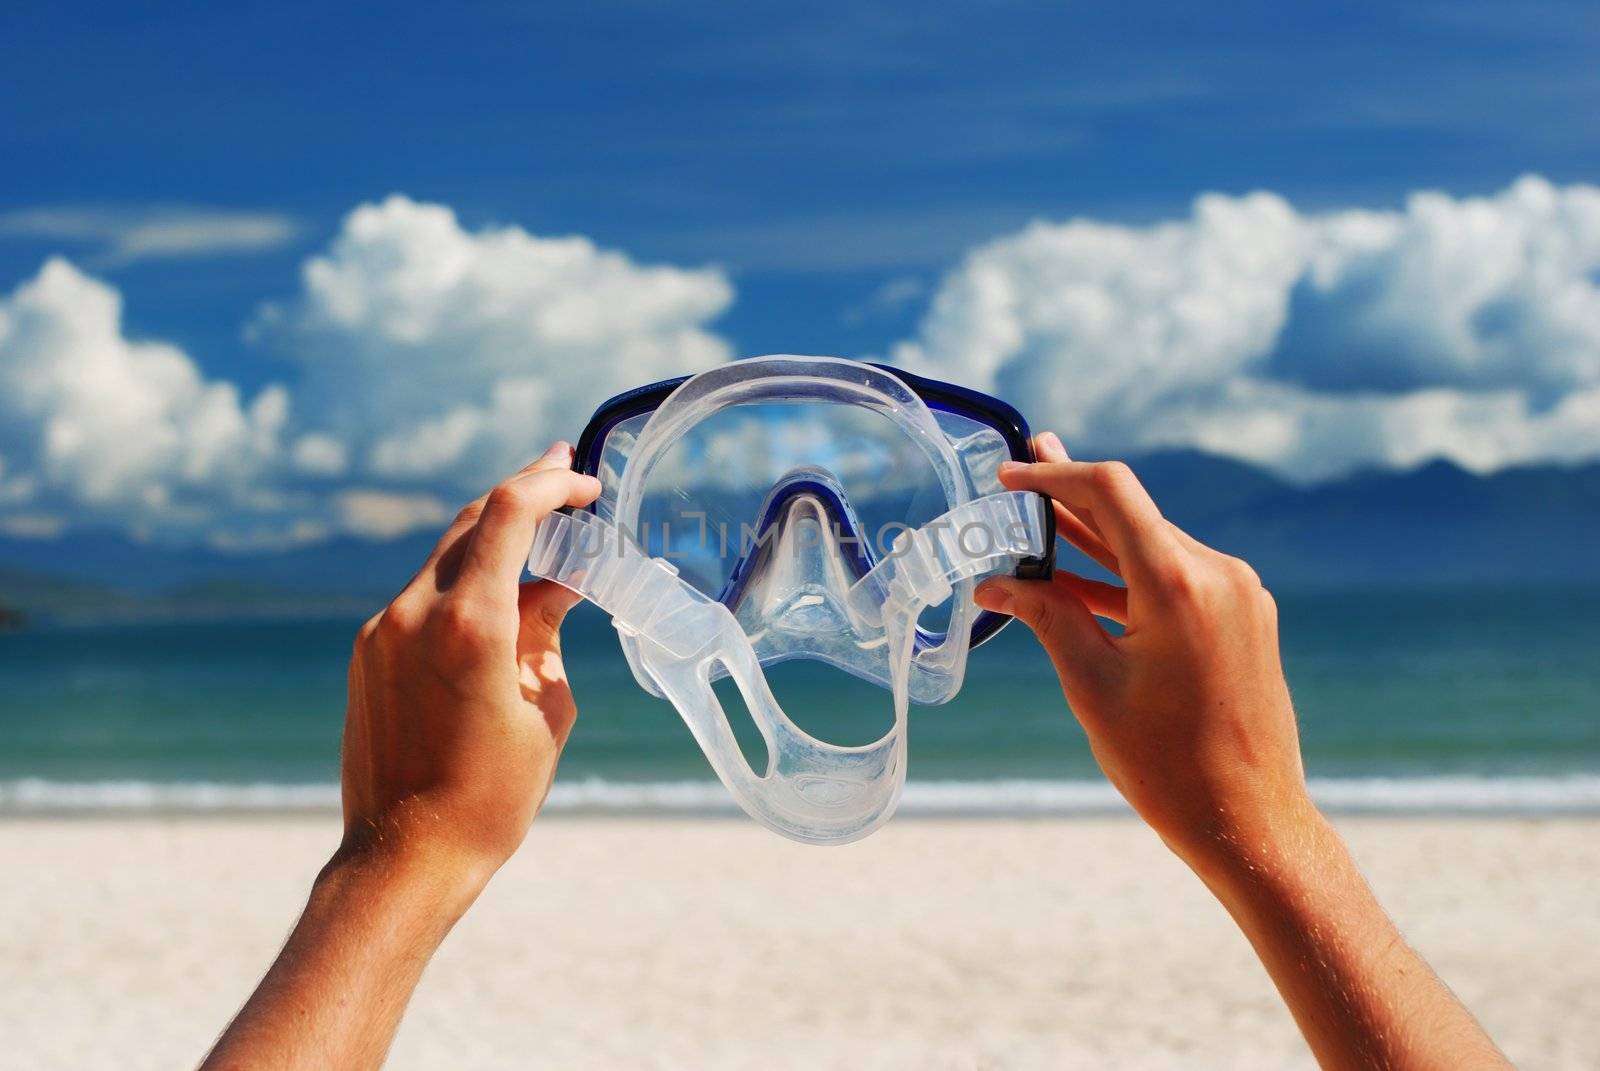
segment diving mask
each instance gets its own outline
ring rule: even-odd
[[[578,442],[574,466],[601,479],[602,494],[589,508],[554,513],[539,524],[528,561],[529,573],[563,584],[610,613],[635,678],[648,692],[673,702],[726,788],[752,817],[790,838],[809,843],[844,843],[867,835],[891,816],[905,781],[908,703],[945,703],[959,691],[969,648],[992,636],[1009,619],[977,608],[971,596],[977,580],[993,574],[1048,577],[1053,559],[1053,512],[1041,495],[1003,490],[996,471],[1004,460],[1033,460],[1026,424],[1014,409],[987,396],[880,366],[833,358],[778,356],[742,360],[619,395],[599,407]],[[779,708],[762,668],[791,658],[821,661],[891,690],[894,724],[880,739],[864,746],[835,746],[806,734]],[[758,773],[746,761],[711,683],[731,676],[767,746],[766,769]]]

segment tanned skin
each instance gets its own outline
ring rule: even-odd
[[[1006,487],[1046,492],[1056,503],[1058,528],[1066,538],[1125,581],[1126,587],[1103,584],[1060,570],[1052,581],[991,580],[978,589],[979,605],[1013,614],[1032,628],[1051,657],[1101,768],[1138,813],[1219,898],[1251,941],[1322,1065],[1331,1068],[1489,1068],[1510,1066],[1475,1020],[1403,939],[1368,889],[1339,837],[1307,796],[1290,696],[1280,667],[1275,604],[1247,565],[1200,544],[1165,520],[1126,465],[1073,463],[1054,434],[1035,440],[1040,463],[1002,467]],[[559,442],[537,461],[463,510],[407,588],[360,630],[351,662],[342,769],[345,833],[281,954],[202,1065],[219,1068],[373,1068],[382,1064],[416,982],[440,942],[522,841],[545,796],[577,713],[559,659],[559,625],[577,597],[552,583],[519,583],[536,522],[561,505],[586,506],[600,493],[597,480],[570,471],[572,448]],[[1111,636],[1095,618],[1122,623],[1123,635]]]
[[[1280,660],[1276,605],[1248,564],[1208,548],[1166,520],[1126,464],[1072,462],[1056,436],[1047,432],[1034,440],[1039,463],[1002,465],[1001,480],[1008,489],[1042,491],[1055,501],[1058,529],[1065,538],[1124,581],[1124,586],[1102,584],[1064,570],[1049,581],[989,580],[976,593],[979,606],[1014,615],[1032,628],[1057,668],[1068,705],[1079,719],[1102,771],[1134,809],[1215,894],[1250,940],[1322,1066],[1329,1068],[1472,1069],[1511,1066],[1470,1013],[1405,941],[1364,882],[1341,838],[1308,798],[1295,718]],[[1122,636],[1108,634],[1096,617],[1123,624]]]
[[[578,597],[553,583],[519,584],[537,521],[561,505],[587,506],[600,492],[597,479],[570,471],[572,448],[559,442],[536,462],[462,510],[416,576],[385,610],[361,627],[351,661],[342,759],[343,841],[315,882],[306,909],[273,966],[206,1059],[204,1068],[371,1068],[381,1065],[421,972],[449,930],[519,845],[546,796],[576,711],[559,656],[559,625]]]

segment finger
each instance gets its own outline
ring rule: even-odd
[[[1186,531],[1176,525],[1170,525],[1174,536],[1182,545],[1199,555],[1221,557],[1225,556],[1219,551],[1202,542]]]
[[[445,592],[454,583],[473,530],[487,500],[486,493],[463,507],[442,536],[422,566],[407,587],[407,591],[423,589],[433,594]]]
[[[563,469],[548,469],[525,473],[506,481],[491,491],[472,533],[455,587],[510,598],[515,592],[524,568],[537,523],[561,506],[586,506],[598,497],[601,487],[597,478]]]
[[[1121,576],[1120,566],[1116,557],[1105,544],[1102,538],[1082,519],[1081,515],[1059,502],[1053,502],[1057,523],[1057,533],[1087,556],[1114,574]]]
[[[575,455],[575,448],[564,440],[558,440],[546,449],[542,455],[519,471],[518,475],[550,469],[570,469]]]
[[[1116,575],[1121,575],[1114,555],[1105,544],[1104,536],[1094,519],[1092,511],[1085,508],[1073,509],[1058,501],[1053,503],[1056,513],[1058,533],[1076,548]],[[1046,431],[1032,437],[1036,459],[1042,462],[1072,461],[1060,438],[1054,432]],[[1194,550],[1210,550],[1178,526],[1171,525],[1173,535],[1184,545]]]
[[[1106,546],[1104,540],[1088,510],[1073,510],[1060,501],[1052,500],[1057,524],[1057,532],[1072,545],[1112,573],[1120,575],[1115,555]],[[1062,441],[1054,432],[1044,431],[1031,439],[1037,460],[1043,462],[1063,462],[1071,460]]]
[[[1179,552],[1179,544],[1151,498],[1127,466],[1119,462],[1091,463],[1065,461],[1030,464],[1008,463],[1000,467],[1001,482],[1012,490],[1032,490],[1044,493],[1075,510],[1080,508],[1092,510],[1104,537],[1107,548],[1126,569],[1121,571],[1132,581],[1149,583],[1160,578]]]
[[[1054,502],[1059,532],[1078,549],[1114,573],[1121,574],[1090,509],[1084,508],[1072,509],[1059,502]],[[1054,432],[1046,431],[1032,437],[1036,459],[1041,462],[1072,461],[1060,438]],[[1171,525],[1172,531],[1181,543],[1194,550],[1211,550],[1188,533],[1175,525]]]
[[[523,640],[530,646],[553,643],[558,640],[561,625],[567,613],[583,599],[581,595],[553,581],[540,580],[520,585],[518,602]]]
[[[1034,436],[1031,441],[1034,447],[1036,460],[1050,462],[1071,460],[1061,439],[1054,432],[1046,431]]]
[[[1093,511],[1087,508],[1079,506],[1070,510],[1079,520],[1101,543],[1105,546],[1105,536],[1094,516]]]
[[[564,747],[576,720],[577,712],[560,654],[560,626],[566,614],[582,597],[553,581],[541,580],[520,585],[518,599],[521,628],[518,645],[518,656],[522,685],[530,700],[535,700],[558,748]]]
[[[1127,588],[1094,580],[1069,571],[1057,569],[1052,578],[1052,582],[1069,590],[1083,602],[1094,615],[1126,625],[1128,620]]]
[[[1046,431],[1034,437],[1032,441],[1035,447],[1036,460],[1042,462],[1063,462],[1072,460],[1060,438],[1054,432]],[[1092,512],[1087,509],[1081,508],[1077,510],[1067,510],[1067,512],[1078,518],[1087,529],[1103,542],[1104,537],[1093,518]],[[1066,506],[1056,503],[1060,508],[1065,510]]]
[[[1011,614],[1031,629],[1049,654],[1065,685],[1086,684],[1090,678],[1101,676],[1118,654],[1111,638],[1095,619],[1089,607],[1066,584],[995,576],[981,584],[974,593],[978,606],[997,612]]]
[[[426,584],[431,591],[438,592],[446,590],[453,584],[466,549],[469,535],[477,523],[488,497],[487,493],[474,500],[462,509],[442,536],[407,587],[412,587]],[[553,468],[569,468],[573,455],[573,446],[563,441],[556,441],[540,456],[519,471],[518,475]]]

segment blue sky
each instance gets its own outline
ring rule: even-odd
[[[1048,4],[936,5],[477,4],[364,7],[279,2],[273,5],[14,6],[1,33],[0,298],[28,282],[54,254],[121,295],[125,336],[176,346],[206,379],[234,384],[245,400],[281,382],[302,414],[307,344],[246,331],[267,303],[308,309],[301,265],[330,248],[348,212],[394,193],[453,210],[465,234],[508,225],[538,237],[581,235],[637,264],[718,269],[732,291],[718,312],[685,314],[735,355],[780,351],[902,355],[960,380],[966,359],[949,340],[984,335],[983,325],[929,311],[938,294],[961,305],[963,258],[1035,221],[1090,219],[1141,235],[1163,221],[1198,222],[1196,195],[1269,191],[1304,219],[1355,208],[1404,216],[1415,190],[1494,199],[1530,173],[1562,197],[1599,176],[1600,16],[1585,4],[1235,5]],[[1590,385],[1586,335],[1561,319],[1546,371],[1517,380],[1502,357],[1469,355],[1438,375],[1452,336],[1442,327],[1400,374],[1373,375],[1373,389],[1523,390],[1533,411]],[[1044,328],[1028,330],[1042,342],[975,361],[978,385],[1019,390],[1063,369]],[[1347,464],[1337,449],[1319,466],[1320,433],[1301,434],[1293,451],[1261,441],[1235,452],[1314,478]],[[1041,273],[1032,258],[1097,256],[1068,234],[1066,251],[1000,250],[993,270],[1015,280]],[[1076,421],[1093,444],[1151,445],[1113,425],[1134,411],[1121,404]],[[1490,288],[1472,324],[1526,297],[1515,279]],[[36,490],[26,510],[72,514],[76,492]],[[1279,355],[1268,360],[1298,384],[1345,381]],[[1317,315],[1362,318],[1353,281]],[[1382,349],[1418,334],[1406,325],[1362,339]],[[1452,453],[1449,437],[1377,459],[1407,462],[1417,450]],[[1587,246],[1560,261],[1567,276],[1590,273]],[[31,432],[11,417],[11,472]],[[1579,200],[1526,227],[1562,227]],[[1195,417],[1191,444],[1219,448]],[[1533,446],[1503,454],[1508,462],[1544,456]],[[444,495],[466,477],[415,489]],[[345,489],[361,482],[353,445]],[[1298,260],[1283,286],[1306,287]],[[367,481],[395,491],[394,472]]]
[[[1198,191],[1274,189],[1303,207],[1395,204],[1413,188],[1485,193],[1529,170],[1570,182],[1599,174],[1600,20],[1589,5],[1193,5],[994,4],[973,5],[496,4],[348,6],[317,3],[194,5],[21,5],[11,10],[0,83],[12,106],[0,135],[0,201],[9,206],[174,203],[284,212],[305,223],[304,241],[275,257],[119,271],[134,322],[208,352],[234,349],[238,323],[262,294],[290,289],[296,262],[356,203],[395,191],[454,205],[467,221],[514,221],[539,234],[582,233],[646,259],[722,263],[738,273],[742,298],[723,327],[743,352],[880,348],[892,334],[884,326],[841,323],[841,313],[893,274],[937,274],[970,245],[1039,216],[1143,220],[1181,212]],[[32,271],[49,244],[8,244],[0,255],[7,281]]]

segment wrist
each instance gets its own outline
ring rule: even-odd
[[[402,914],[437,929],[441,938],[477,899],[498,866],[488,862],[445,850],[443,846],[410,842],[400,838],[354,837],[348,835],[317,877],[317,887],[334,895],[359,897],[364,903],[389,905]]]
[[[1306,872],[1305,860],[1324,854],[1330,838],[1337,842],[1337,834],[1303,788],[1245,813],[1222,812],[1185,846],[1174,846],[1178,854],[1206,883],[1219,891],[1241,885],[1280,881]]]

